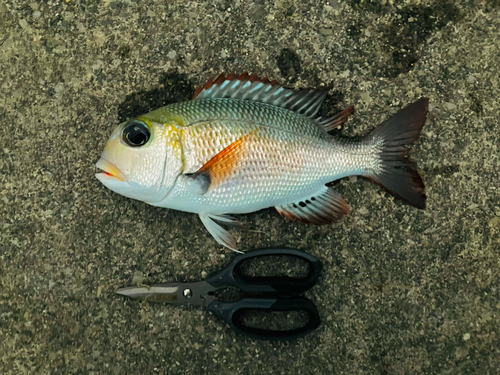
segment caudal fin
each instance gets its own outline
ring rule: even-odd
[[[399,111],[392,117],[371,133],[367,138],[372,141],[380,148],[381,165],[378,169],[365,175],[380,185],[396,197],[417,208],[424,209],[426,205],[425,185],[417,171],[416,164],[407,157],[408,150],[407,146],[413,143],[418,137],[425,123],[428,110],[429,98],[422,98]]]

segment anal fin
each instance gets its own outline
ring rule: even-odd
[[[343,216],[349,213],[349,206],[345,200],[334,189],[324,186],[320,191],[296,202],[281,206],[275,206],[276,210],[282,215],[293,221],[299,220],[307,224],[322,225],[339,220]]]

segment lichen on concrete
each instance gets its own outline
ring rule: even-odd
[[[500,206],[498,114],[500,110],[500,8],[498,1],[384,0],[273,1],[202,1],[52,0],[44,2],[4,0],[0,4],[0,367],[5,374],[154,374],[264,374],[385,374],[402,373],[497,374],[500,367]],[[126,118],[191,96],[196,87],[219,73],[246,70],[281,81],[289,87],[326,87],[330,94],[320,113],[325,117],[353,104],[357,111],[336,136],[363,136],[400,108],[423,96],[431,98],[428,122],[410,155],[417,161],[428,193],[428,208],[422,212],[397,201],[364,178],[348,178],[333,184],[351,205],[351,213],[340,222],[318,228],[284,220],[272,208],[240,217],[250,230],[237,234],[243,249],[281,245],[305,250],[323,260],[324,268],[319,284],[305,294],[317,304],[323,323],[317,331],[295,342],[260,342],[236,334],[215,317],[201,310],[140,303],[117,297],[113,291],[129,283],[198,280],[227,263],[233,254],[217,245],[195,215],[153,207],[112,193],[94,178],[95,164],[113,126]]]

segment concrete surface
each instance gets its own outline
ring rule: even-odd
[[[500,252],[499,113],[500,3],[496,0],[406,0],[286,1],[152,1],[90,0],[0,1],[0,373],[7,374],[500,374]],[[216,244],[195,215],[151,207],[111,193],[94,178],[95,164],[112,128],[122,119],[189,96],[197,86],[221,72],[248,70],[277,79],[291,87],[331,87],[324,115],[355,104],[356,113],[337,135],[356,136],[365,134],[399,108],[425,95],[431,99],[430,119],[412,152],[428,189],[428,207],[424,212],[395,201],[372,182],[356,177],[334,184],[352,206],[350,215],[337,224],[318,228],[285,221],[272,208],[242,217],[250,229],[262,232],[241,232],[240,247],[247,248],[284,245],[305,250],[323,260],[324,270],[319,284],[306,295],[317,304],[324,324],[313,334],[292,342],[259,342],[235,334],[214,317],[202,310],[143,304],[117,297],[116,288],[145,278],[144,282],[195,280],[223,266],[234,255]]]

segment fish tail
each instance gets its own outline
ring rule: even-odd
[[[372,143],[380,152],[378,160],[372,168],[368,168],[364,175],[381,186],[396,197],[417,208],[424,209],[426,204],[425,186],[417,170],[416,164],[409,159],[407,146],[412,144],[418,137],[425,123],[428,110],[429,98],[423,98],[402,109],[372,132],[365,140]]]

